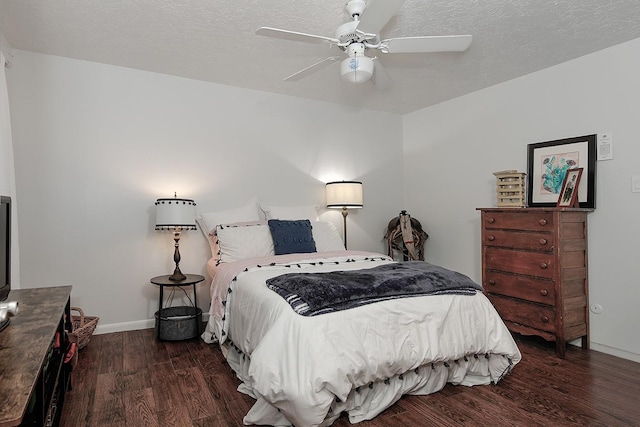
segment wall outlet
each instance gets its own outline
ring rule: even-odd
[[[590,311],[595,314],[601,314],[603,311],[604,310],[602,306],[599,304],[598,304],[595,303],[590,305]]]

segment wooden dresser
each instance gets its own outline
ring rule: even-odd
[[[587,248],[587,215],[590,209],[564,208],[478,208],[481,212],[482,266],[482,278],[484,291],[510,330],[523,335],[537,335],[549,341],[556,341],[556,354],[563,359],[567,341],[582,338],[582,348],[589,348],[589,320]]]

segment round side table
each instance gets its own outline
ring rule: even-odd
[[[186,274],[186,279],[179,281],[169,280],[170,275],[157,276],[151,279],[150,282],[160,287],[158,306],[158,310],[155,314],[155,326],[157,339],[162,340],[174,341],[190,339],[199,336],[201,331],[202,311],[197,304],[197,299],[196,284],[205,280],[204,275]],[[193,294],[193,306],[179,306],[163,307],[164,301],[164,287],[174,287],[192,286]]]

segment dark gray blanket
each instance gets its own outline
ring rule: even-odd
[[[421,261],[404,262],[387,264],[368,269],[314,273],[290,273],[268,279],[267,286],[285,299],[299,315],[310,316],[343,310],[382,300],[426,295],[453,294],[472,295],[482,290],[482,287],[463,274]]]

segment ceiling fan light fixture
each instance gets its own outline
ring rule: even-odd
[[[358,84],[368,81],[372,76],[374,67],[373,60],[366,56],[353,56],[342,61],[341,66],[341,75],[343,79],[349,82]]]
[[[347,49],[349,57],[342,61],[341,66],[341,76],[346,81],[357,84],[366,82],[372,77],[374,69],[374,64],[372,59],[364,55],[365,47],[363,43],[352,43]]]

